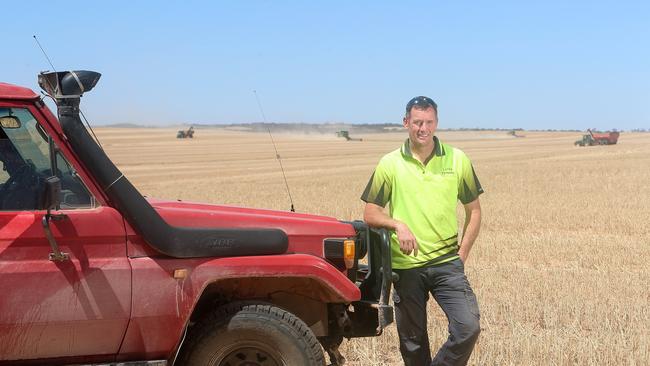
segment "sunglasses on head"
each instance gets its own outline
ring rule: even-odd
[[[407,104],[406,108],[406,112],[408,112],[415,106],[421,106],[425,108],[429,107],[429,106],[435,109],[437,109],[437,105],[436,104],[431,98],[424,96],[419,96],[412,98]]]

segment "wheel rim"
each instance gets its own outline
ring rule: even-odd
[[[224,352],[225,356],[222,358],[214,360],[213,365],[222,366],[282,366],[285,364],[278,360],[277,353],[260,344],[249,344],[245,345],[239,345],[228,351]]]

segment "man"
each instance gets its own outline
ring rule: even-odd
[[[466,365],[480,332],[477,300],[464,273],[464,265],[468,260],[471,248],[479,232],[481,220],[481,210],[478,197],[483,191],[469,159],[462,151],[441,142],[435,135],[438,124],[437,105],[429,97],[419,96],[408,102],[403,123],[409,135],[402,147],[384,156],[376,168],[361,198],[365,203],[364,219],[371,227],[382,227],[391,231],[392,267],[399,276],[393,295],[401,353],[406,366],[439,365]],[[428,338],[426,305],[430,292],[449,320],[449,337],[432,361]],[[465,207],[465,224],[461,241],[459,243],[456,210],[458,199]],[[390,201],[390,208],[388,214],[383,209]]]

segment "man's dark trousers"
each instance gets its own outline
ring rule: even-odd
[[[464,272],[464,265],[459,258],[446,263],[403,270],[394,270],[399,276],[399,280],[394,284],[396,292],[393,296],[395,305],[396,320],[400,343],[400,350],[406,366],[449,365],[466,365],[475,345],[480,331],[478,303]],[[426,304],[430,292],[448,318],[449,324],[449,337],[432,361],[427,330],[427,317]]]

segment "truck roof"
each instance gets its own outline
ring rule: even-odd
[[[35,92],[28,88],[23,87],[11,84],[5,83],[0,82],[0,98],[13,99],[19,99],[24,100],[35,99],[39,97]]]

